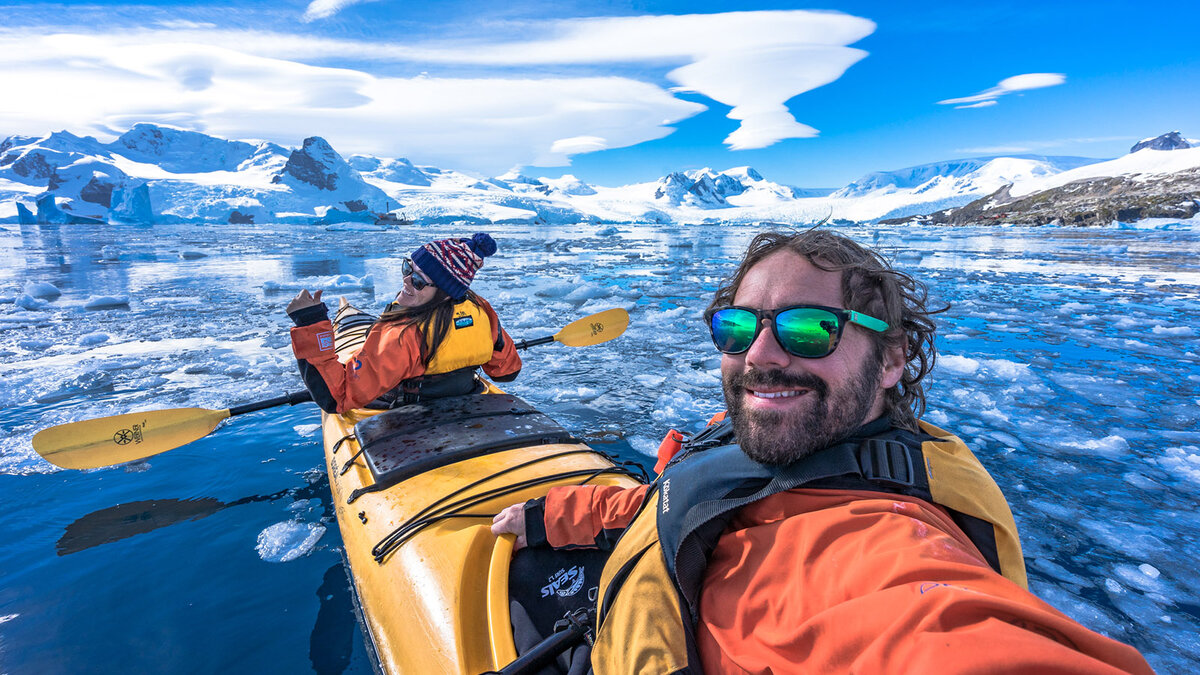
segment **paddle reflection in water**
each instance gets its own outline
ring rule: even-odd
[[[204,518],[227,508],[252,503],[273,501],[290,496],[296,501],[314,499],[321,500],[323,509],[322,520],[333,518],[328,478],[323,472],[315,481],[299,488],[289,488],[267,495],[251,495],[228,503],[212,498],[142,500],[113,506],[87,514],[68,525],[56,545],[57,555],[63,556],[179,523]]]

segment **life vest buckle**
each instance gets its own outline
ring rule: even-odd
[[[906,445],[900,441],[871,438],[862,442],[858,449],[858,460],[863,477],[869,480],[885,482],[907,487],[913,487],[917,481],[911,453]]]

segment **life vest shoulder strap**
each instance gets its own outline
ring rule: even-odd
[[[834,445],[786,466],[779,467],[764,465],[752,460],[736,445],[725,445],[715,448],[694,448],[686,456],[668,466],[659,478],[658,531],[669,571],[675,580],[694,621],[698,618],[698,596],[708,558],[729,521],[741,507],[781,492],[829,480],[837,480],[841,486],[912,495],[929,500],[929,488],[921,448],[927,434],[917,435],[902,429],[893,428],[880,435]]]

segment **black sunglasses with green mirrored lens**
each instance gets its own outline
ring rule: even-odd
[[[410,258],[404,258],[402,264],[402,273],[404,277],[411,277],[411,282],[415,291],[420,291],[429,286],[435,286],[432,282],[425,279],[422,274],[417,273]]]
[[[734,306],[711,309],[706,312],[706,318],[713,341],[718,350],[726,354],[739,354],[747,351],[761,332],[764,322],[769,322],[774,336],[782,348],[790,354],[802,358],[821,358],[833,353],[837,346],[846,323],[854,323],[874,332],[885,332],[888,328],[888,323],[856,311],[817,305],[794,305],[770,310]]]

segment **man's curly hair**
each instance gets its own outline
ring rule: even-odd
[[[719,285],[709,309],[733,305],[735,295],[749,269],[777,251],[788,250],[802,256],[819,269],[840,272],[844,308],[861,312],[885,321],[890,327],[884,334],[867,331],[874,344],[874,358],[881,363],[886,348],[901,346],[906,352],[906,366],[898,384],[885,393],[885,409],[894,425],[916,431],[916,420],[925,412],[926,400],[923,381],[936,362],[935,325],[931,315],[948,310],[948,306],[932,310],[927,309],[928,290],[925,284],[894,268],[880,254],[844,236],[818,226],[803,232],[764,232],[755,236],[741,262],[732,275]]]

